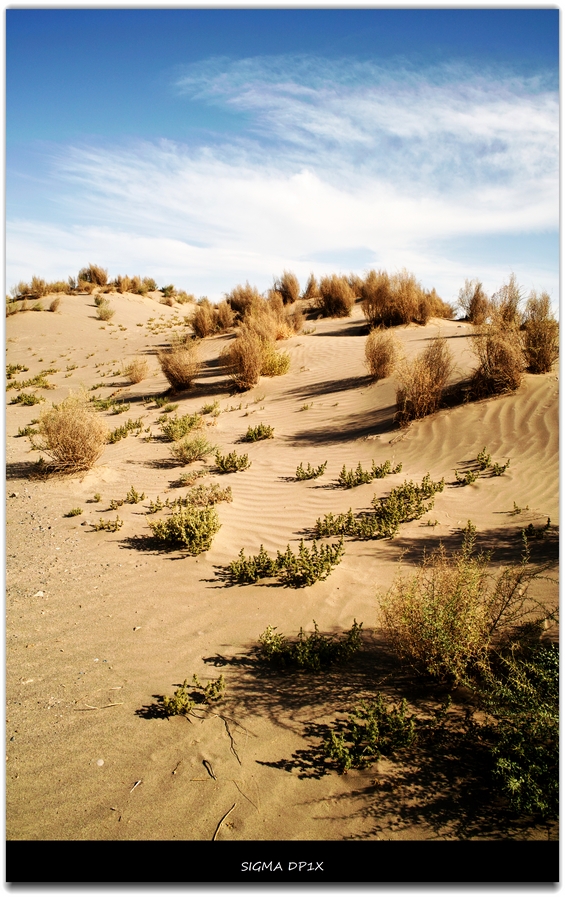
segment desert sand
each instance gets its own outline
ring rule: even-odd
[[[313,760],[320,743],[315,726],[330,723],[379,689],[396,698],[415,689],[409,677],[397,671],[379,635],[379,598],[400,572],[410,572],[440,540],[455,549],[468,519],[476,525],[482,548],[492,551],[492,568],[519,559],[521,527],[558,522],[558,368],[546,375],[527,375],[517,393],[443,410],[402,430],[394,423],[395,379],[371,383],[364,365],[365,323],[358,305],[350,318],[308,321],[308,331],[281,342],[292,358],[288,374],[264,379],[251,391],[234,395],[217,357],[232,335],[204,339],[200,347],[206,364],[192,389],[172,397],[181,415],[218,400],[220,416],[205,416],[209,439],[224,452],[248,452],[252,467],[227,476],[210,473],[201,482],[231,486],[234,501],[217,504],[221,527],[210,549],[196,557],[151,545],[147,502],[185,495],[177,480],[184,469],[174,460],[155,423],[161,412],[150,399],[168,387],[155,356],[192,308],[163,306],[158,294],[112,296],[116,314],[111,323],[99,323],[91,295],[65,296],[57,313],[28,311],[6,319],[7,362],[27,365],[26,379],[46,368],[58,368],[40,406],[6,405],[7,519],[6,523],[7,589],[7,838],[22,840],[291,840],[526,839],[555,837],[557,833],[511,813],[481,785],[470,791],[468,768],[412,755],[380,761],[364,770],[317,772]],[[394,540],[346,541],[344,558],[325,581],[298,590],[274,584],[228,585],[221,573],[243,546],[246,554],[295,547],[323,513],[363,509],[408,477],[418,481],[427,473],[447,482],[429,517],[403,525]],[[107,447],[91,471],[68,477],[33,478],[32,464],[39,458],[27,437],[17,435],[45,406],[102,381],[95,394],[128,400],[128,413],[100,413],[110,429],[140,415],[153,440],[133,435]],[[363,623],[363,651],[342,669],[320,674],[262,671],[252,664],[259,636],[269,624],[290,638],[316,624],[325,633],[342,633],[355,621]],[[153,717],[156,702],[195,673],[204,683],[223,674],[227,687],[223,702],[188,717]],[[461,376],[473,367],[470,323],[433,319],[425,326],[411,325],[394,330],[410,358],[438,333],[447,338]],[[504,476],[455,487],[453,473],[486,445],[495,460],[512,462]],[[348,490],[334,488],[341,467],[401,461],[402,473]],[[93,530],[93,523],[117,516],[108,506],[133,486],[147,498],[139,504],[119,507],[124,526],[116,533]],[[557,576],[557,527],[533,548],[534,559],[554,562],[550,575]],[[149,358],[150,376],[134,386],[119,372],[139,354]],[[295,482],[296,466],[328,461],[324,476],[314,481]],[[240,445],[249,424],[273,425],[274,439]],[[557,597],[556,584],[543,582],[534,589]],[[83,508],[81,516],[64,517],[73,507]]]

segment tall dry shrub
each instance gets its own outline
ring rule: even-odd
[[[124,369],[124,375],[129,378],[130,382],[133,384],[139,383],[145,379],[149,372],[149,365],[147,359],[144,357],[136,357],[130,361]]]
[[[355,294],[350,286],[346,277],[333,274],[329,276],[322,276],[319,287],[320,295],[315,302],[323,317],[349,317],[355,302]]]
[[[295,274],[289,271],[285,270],[282,275],[274,284],[274,289],[281,295],[283,303],[286,305],[296,302],[300,296],[300,287],[298,279]]]
[[[316,278],[313,273],[311,273],[306,284],[302,297],[303,300],[310,300],[314,299],[319,296],[319,286]]]
[[[458,297],[458,305],[463,312],[466,319],[473,324],[478,325],[483,325],[490,313],[491,306],[488,298],[482,287],[482,283],[477,279],[466,279],[464,286],[460,289]]]
[[[215,310],[209,300],[205,300],[200,304],[189,322],[198,338],[204,338],[214,333],[217,329],[217,318]]]
[[[237,338],[227,346],[220,356],[220,360],[225,367],[236,389],[242,391],[249,390],[258,383],[263,365],[263,341],[256,331],[243,325]]]
[[[557,360],[559,353],[559,323],[555,318],[552,310],[549,294],[544,292],[539,295],[533,290],[528,299],[522,325],[522,340],[527,367],[530,372],[537,374],[549,372],[553,364]]]
[[[158,350],[158,357],[163,373],[174,391],[179,391],[190,387],[199,373],[201,365],[197,345],[193,342],[175,342],[167,350]]]
[[[259,304],[264,300],[256,287],[252,287],[247,280],[246,285],[238,285],[229,293],[225,297],[226,302],[235,312],[241,316],[254,304]]]
[[[351,273],[347,278],[348,283],[355,295],[356,299],[361,297],[362,287],[364,283],[364,279],[356,273]]]
[[[395,368],[398,358],[398,345],[393,335],[382,330],[373,330],[366,339],[365,348],[365,363],[371,376],[375,380],[383,379],[391,376]]]
[[[73,472],[91,468],[102,453],[108,434],[106,426],[89,404],[87,398],[82,395],[72,395],[61,403],[44,412],[40,417],[38,428],[43,443],[34,445],[50,458],[55,469],[64,472]]]
[[[398,370],[398,384],[396,396],[396,412],[395,417],[400,424],[404,425],[413,420],[422,418],[436,411],[439,407],[450,376],[453,370],[453,358],[445,338],[436,337],[423,352],[410,363],[403,361]]]
[[[478,357],[479,364],[470,378],[470,399],[480,399],[490,396],[512,392],[520,387],[526,366],[526,362],[522,347],[520,332],[515,328],[509,327],[504,329],[492,324],[482,325],[479,332],[472,337],[473,347]]]
[[[515,274],[511,273],[508,282],[501,287],[491,298],[491,313],[492,321],[501,328],[514,327],[518,327],[521,320],[520,306],[523,299],[523,293],[521,288],[518,284]]]
[[[123,293],[130,292],[131,288],[131,279],[126,275],[122,276],[118,274],[114,280],[114,284],[116,289],[119,293]]]
[[[217,307],[217,323],[220,331],[226,331],[233,327],[235,319],[235,314],[233,310],[225,300],[221,301]]]
[[[394,274],[390,278],[391,305],[396,324],[408,324],[413,321],[425,325],[429,317],[429,310],[426,305],[421,285],[413,274],[404,269]]]
[[[78,282],[86,282],[93,285],[102,286],[106,284],[108,279],[108,271],[100,266],[89,264],[88,266],[80,270],[78,274]]]
[[[433,286],[431,291],[425,291],[426,298],[429,305],[430,315],[434,317],[450,319],[454,318],[455,311],[452,305],[447,303],[440,298]]]
[[[362,284],[360,292],[362,310],[371,329],[384,325],[391,325],[396,324],[392,313],[390,277],[386,271],[370,270]]]

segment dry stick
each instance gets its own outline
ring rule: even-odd
[[[221,826],[227,817],[233,810],[236,806],[236,801],[232,806],[221,819],[216,828],[212,841],[215,841]]]
[[[259,812],[259,808],[256,805],[241,789],[236,781],[232,779],[233,782],[236,787],[241,794],[253,805],[255,809]]]
[[[124,705],[124,702],[115,702],[99,707],[95,706],[91,706],[86,703],[84,708],[76,708],[76,711],[84,711],[97,710],[112,707],[118,705]]]

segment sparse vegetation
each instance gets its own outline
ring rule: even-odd
[[[546,292],[538,294],[533,290],[528,299],[522,325],[522,337],[524,354],[528,370],[535,374],[542,374],[550,371],[559,354],[559,324],[552,312],[550,298]]]
[[[360,462],[355,470],[348,470],[344,464],[338,478],[338,486],[349,489],[364,483],[369,483],[376,479],[380,479],[385,477],[389,474],[398,474],[402,469],[402,462],[393,467],[390,460],[386,460],[382,465],[378,466],[373,459],[371,469],[366,471],[363,468]]]
[[[415,717],[408,714],[408,706],[404,697],[399,704],[387,704],[379,691],[373,701],[362,702],[341,726],[339,730],[332,729],[329,736],[324,743],[324,755],[333,761],[342,774],[353,768],[364,768],[379,760],[383,756],[389,756],[396,750],[412,745],[417,737]]]
[[[274,427],[261,423],[254,427],[250,425],[246,433],[241,440],[245,442],[255,442],[275,437],[274,436]]]
[[[137,357],[130,361],[124,369],[124,375],[129,378],[130,382],[133,384],[139,383],[146,378],[149,372],[149,365],[147,359],[143,357]]]
[[[309,462],[305,470],[301,462],[297,467],[295,477],[297,481],[310,480],[318,478],[325,472],[327,465],[327,461],[316,467],[312,467]]]
[[[257,333],[246,326],[242,327],[238,336],[222,353],[220,357],[221,362],[226,368],[235,388],[241,391],[249,390],[257,384],[259,380],[263,363],[263,342]]]
[[[482,283],[477,279],[466,279],[464,286],[459,293],[458,300],[458,304],[467,320],[474,325],[483,325],[492,309],[488,298],[482,287]]]
[[[210,455],[216,451],[216,446],[210,443],[204,435],[196,435],[192,437],[185,437],[174,444],[171,448],[171,452],[176,459],[183,464],[188,464],[198,460],[204,461]]]
[[[68,512],[64,514],[64,517],[69,517],[67,518],[75,517],[81,515],[82,515],[83,511],[82,508],[78,507],[74,507]]]
[[[98,306],[98,319],[105,322],[111,320],[115,314],[115,309],[110,306],[106,301]]]
[[[526,364],[523,352],[520,331],[510,326],[501,328],[493,324],[485,324],[472,338],[473,346],[479,360],[479,365],[471,376],[469,392],[470,399],[482,399],[486,397],[516,391],[521,385]]]
[[[323,317],[349,317],[355,302],[355,294],[344,276],[332,275],[321,277],[319,285],[319,296],[314,299],[315,306],[320,312]]]
[[[398,385],[396,397],[396,418],[400,425],[405,425],[413,420],[422,418],[438,410],[453,368],[453,360],[445,338],[437,337],[429,345],[412,363],[404,361],[398,369]]]
[[[110,532],[117,532],[122,528],[123,524],[123,520],[120,519],[117,514],[115,520],[105,520],[101,518],[98,523],[93,525],[94,531],[100,531],[102,530]]]
[[[227,473],[241,471],[249,468],[251,464],[247,454],[238,455],[235,450],[223,456],[218,450],[215,456],[215,461],[217,470],[222,473]]]
[[[161,424],[161,430],[168,441],[178,441],[195,429],[203,427],[203,420],[200,414],[195,414],[187,414],[183,416],[175,416],[171,419],[166,419]]]
[[[185,390],[191,386],[199,373],[201,365],[197,347],[194,342],[173,344],[168,350],[162,350],[158,351],[158,357],[163,373],[174,391]]]
[[[343,540],[334,545],[322,544],[319,548],[314,540],[309,549],[301,539],[297,555],[295,555],[288,544],[285,552],[277,551],[276,558],[271,558],[261,545],[259,555],[246,557],[242,548],[237,559],[232,561],[227,567],[231,580],[235,583],[253,583],[264,578],[277,577],[282,583],[295,588],[304,587],[326,579],[334,567],[339,564],[344,553]]]
[[[202,507],[183,507],[175,510],[167,519],[148,522],[156,540],[166,545],[177,546],[187,550],[192,555],[196,555],[210,548],[213,538],[221,526],[214,506]]]
[[[196,705],[209,705],[223,698],[225,691],[225,683],[223,675],[209,682],[205,687],[194,673],[190,689],[188,679],[175,691],[173,697],[163,696],[161,703],[164,712],[167,717],[178,715],[188,716]]]
[[[34,393],[27,393],[23,392],[18,395],[12,398],[10,402],[11,405],[19,404],[25,406],[31,406],[39,404],[44,402],[44,398]]]
[[[397,342],[392,334],[379,330],[372,330],[367,339],[365,345],[365,363],[373,380],[379,380],[391,376],[395,368],[399,355]]]
[[[140,417],[136,420],[128,419],[127,421],[108,434],[107,441],[108,443],[112,444],[116,443],[124,438],[127,438],[130,433],[135,433],[136,437],[142,432],[143,426],[143,422]]]
[[[359,651],[361,644],[362,623],[358,624],[354,618],[354,625],[340,638],[334,635],[326,636],[319,631],[317,624],[314,620],[314,631],[306,634],[301,627],[297,640],[291,641],[277,632],[277,628],[269,625],[259,638],[258,657],[261,662],[276,668],[293,668],[317,671],[341,664],[350,659],[352,655]]]

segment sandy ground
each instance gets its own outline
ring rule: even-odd
[[[101,413],[110,428],[139,415],[155,439],[132,436],[106,447],[95,468],[81,476],[33,481],[30,466],[39,456],[17,431],[29,424],[41,408],[7,405],[7,732],[7,835],[8,839],[101,840],[178,839],[211,840],[222,817],[235,803],[216,840],[363,840],[540,838],[549,834],[480,795],[466,807],[468,772],[417,758],[381,762],[363,771],[317,773],[315,766],[316,726],[329,722],[378,689],[407,690],[378,635],[378,597],[401,571],[409,571],[440,539],[453,548],[460,546],[461,530],[470,518],[497,566],[520,557],[520,529],[529,523],[558,525],[558,373],[527,377],[516,394],[443,411],[402,431],[394,425],[395,379],[371,384],[364,367],[365,322],[359,307],[350,319],[308,322],[315,330],[282,343],[291,355],[291,371],[242,395],[232,395],[217,358],[229,335],[202,342],[206,365],[193,390],[175,396],[179,414],[198,411],[216,398],[222,411],[217,418],[206,416],[208,437],[224,451],[247,452],[253,464],[247,471],[202,479],[233,488],[233,502],[217,505],[221,526],[210,550],[195,558],[148,545],[147,502],[186,494],[176,485],[182,468],[173,460],[155,422],[161,412],[149,399],[168,387],[154,353],[182,323],[190,307],[168,308],[155,296],[113,296],[113,323],[101,326],[91,296],[65,297],[58,312],[25,312],[6,319],[7,363],[26,364],[30,371],[13,376],[22,380],[54,366],[53,391],[38,390],[48,403],[62,401],[70,392],[104,382],[94,393],[130,401],[128,413]],[[394,541],[347,541],[344,559],[326,581],[298,590],[273,585],[227,586],[221,571],[238,553],[294,547],[323,513],[362,509],[406,478],[420,480],[424,474],[453,483],[453,473],[486,445],[495,460],[512,462],[507,474],[460,488],[450,484],[437,497],[430,518],[403,525]],[[252,663],[258,637],[270,623],[289,637],[316,622],[323,632],[343,632],[355,619],[364,623],[364,651],[343,670],[322,675],[259,671]],[[224,702],[189,719],[152,717],[153,704],[195,672],[203,682],[223,674],[228,688]],[[426,325],[395,329],[410,357],[438,333],[447,337],[461,375],[473,367],[470,324],[435,320]],[[341,465],[369,467],[372,460],[402,462],[402,473],[347,491],[334,488]],[[120,507],[123,528],[117,533],[95,532],[91,523],[117,515],[108,509],[111,498],[123,498],[132,485],[147,498],[140,504]],[[151,375],[137,386],[119,374],[125,362],[140,354],[149,356]],[[247,445],[237,443],[250,425],[261,422],[274,426],[274,439]],[[533,548],[537,561],[557,560],[557,527]],[[292,481],[298,463],[317,465],[327,460],[326,473],[317,481]],[[554,583],[538,587],[548,599],[558,596]],[[78,505],[84,514],[68,519],[63,515]]]

